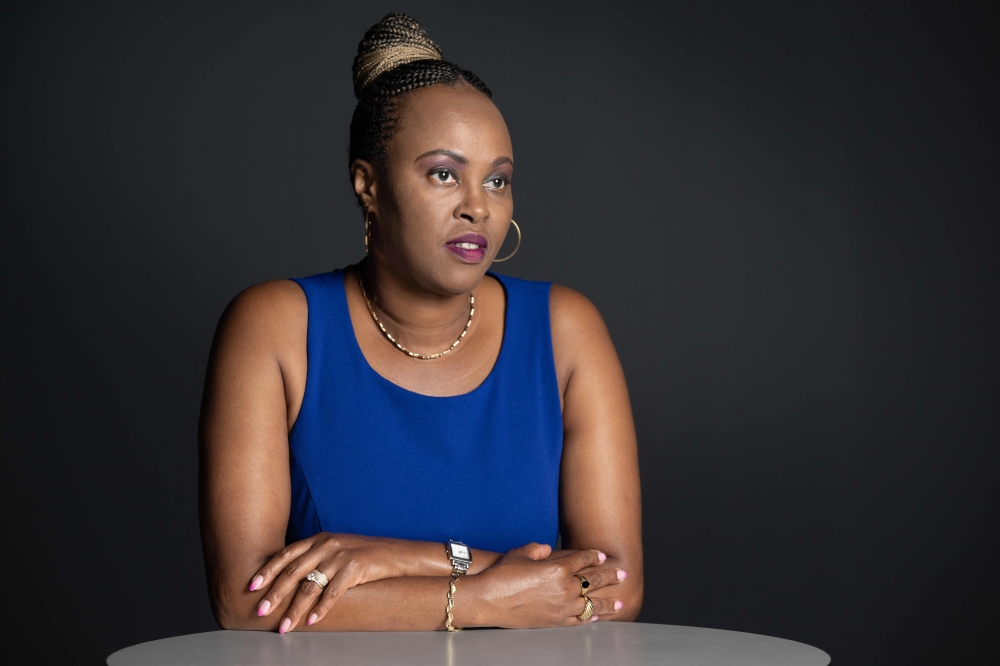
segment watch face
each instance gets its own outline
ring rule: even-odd
[[[452,557],[458,559],[469,560],[471,559],[468,547],[463,544],[450,543],[449,545],[451,550]]]

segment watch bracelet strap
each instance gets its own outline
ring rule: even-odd
[[[456,583],[458,579],[464,572],[454,570],[451,576],[447,598],[446,617],[446,621],[445,626],[448,632],[456,632],[461,630],[461,627],[455,627],[453,624],[454,617],[453,613],[454,599],[454,595],[456,591]]]

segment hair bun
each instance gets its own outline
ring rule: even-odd
[[[352,69],[355,94],[359,99],[364,88],[380,75],[403,64],[420,60],[442,60],[443,54],[441,50],[427,35],[415,20],[406,14],[394,13],[388,15],[368,30],[359,45]]]

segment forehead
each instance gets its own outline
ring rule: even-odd
[[[513,157],[509,133],[500,112],[488,97],[466,84],[457,85],[437,84],[415,90],[405,95],[396,109],[397,126],[389,145],[389,153],[393,161],[412,161],[415,157],[431,150],[448,149],[461,153],[471,161],[483,160],[490,162],[501,156]]]

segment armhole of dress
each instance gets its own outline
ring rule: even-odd
[[[323,531],[311,492],[308,481],[295,453],[293,434],[307,416],[310,394],[310,377],[312,373],[309,367],[312,357],[310,328],[313,324],[313,318],[310,306],[309,290],[304,283],[305,279],[290,279],[302,289],[307,303],[307,335],[306,354],[307,360],[306,383],[300,409],[295,422],[288,434],[290,485],[291,499],[285,539],[286,545]]]
[[[554,406],[558,422],[559,460],[556,466],[556,471],[558,478],[556,482],[556,531],[553,549],[558,550],[563,548],[562,530],[563,526],[562,489],[562,461],[564,453],[565,434],[563,414],[563,405],[555,359],[552,325],[551,303],[552,283],[545,283],[544,291],[544,316],[549,373],[549,377],[554,395]]]
[[[551,310],[551,303],[552,283],[545,283],[544,292],[544,315],[547,351],[549,371],[549,377],[552,384],[555,395],[556,407],[559,417],[560,425],[562,428],[563,418],[563,409],[562,398],[560,392],[558,371],[556,367],[554,349],[554,344],[552,331]]]
[[[286,544],[293,543],[323,531],[307,480],[296,456],[291,442],[289,442],[289,466],[291,481],[291,500],[289,518],[286,530]]]
[[[296,419],[288,433],[289,441],[289,445],[291,448],[292,435],[299,426],[303,419],[303,415],[308,411],[307,407],[309,403],[311,379],[312,374],[310,364],[313,355],[311,348],[310,328],[313,323],[313,314],[310,307],[309,290],[307,290],[305,283],[306,278],[290,278],[289,280],[297,285],[301,290],[306,301],[307,307],[306,370],[306,382],[303,390],[302,401]]]

